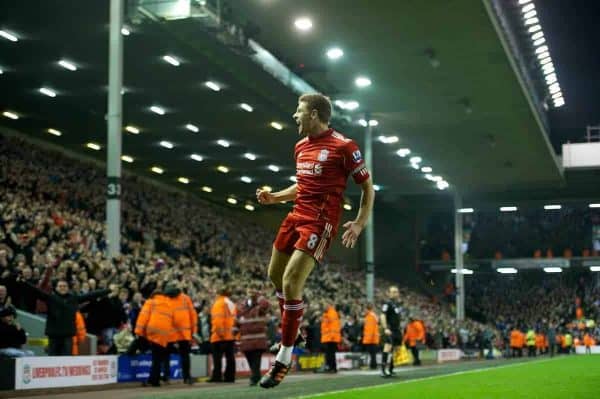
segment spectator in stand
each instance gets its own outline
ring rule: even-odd
[[[250,380],[250,386],[256,386],[261,378],[261,362],[262,354],[268,349],[267,332],[268,313],[270,309],[269,301],[263,296],[261,296],[256,288],[248,288],[246,299],[238,305],[238,322],[240,330],[240,351],[243,352],[247,360],[251,371]]]
[[[0,307],[0,355],[8,357],[15,357],[34,356],[34,352],[27,350],[23,350],[22,347],[27,341],[27,335],[25,331],[16,320],[16,309],[11,304],[6,306]]]
[[[109,294],[91,302],[81,309],[88,314],[88,330],[92,333],[101,337],[100,345],[103,347],[106,353],[113,347],[113,336],[119,330],[123,324],[127,323],[127,318],[123,304],[119,298],[119,287],[115,284],[111,284],[109,288]]]
[[[72,337],[76,335],[75,315],[81,303],[107,295],[110,290],[103,290],[95,291],[82,295],[75,295],[70,293],[67,281],[63,280],[59,280],[56,284],[55,291],[50,294],[38,288],[27,283],[22,283],[21,286],[31,294],[36,296],[47,304],[48,310],[46,322],[45,333],[49,339],[48,355],[52,356],[69,356],[72,352]]]
[[[6,286],[2,285],[0,285],[0,306],[5,307],[6,307],[12,304],[12,300],[8,294]]]
[[[202,309],[202,312],[198,320],[198,335],[200,347],[200,354],[210,354],[211,352],[210,335],[211,337],[211,308],[207,306]]]

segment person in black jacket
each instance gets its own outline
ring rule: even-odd
[[[34,355],[32,351],[20,349],[27,342],[27,336],[25,331],[16,320],[16,309],[11,305],[4,307],[0,307],[0,355],[11,357],[33,356]]]
[[[81,295],[75,295],[69,292],[69,287],[67,281],[63,280],[59,280],[56,284],[54,293],[48,293],[34,286],[27,283],[22,283],[22,287],[29,291],[39,299],[46,302],[48,308],[45,332],[49,339],[48,355],[53,356],[70,356],[72,353],[72,337],[76,335],[75,314],[78,309],[80,304],[109,294],[110,289],[94,291]]]

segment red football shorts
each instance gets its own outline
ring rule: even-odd
[[[280,226],[277,236],[274,242],[274,247],[279,251],[291,255],[295,249],[300,250],[312,256],[317,262],[321,262],[330,245],[331,241],[335,236],[336,232],[333,225],[325,221],[318,221],[305,219],[289,213]]]

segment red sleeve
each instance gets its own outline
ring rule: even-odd
[[[352,140],[345,144],[342,148],[342,152],[344,164],[344,168],[347,174],[352,176],[353,179],[356,184],[360,184],[367,180],[371,176],[366,166],[361,152],[357,144]]]

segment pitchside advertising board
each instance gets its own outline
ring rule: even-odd
[[[587,354],[586,351],[586,347],[584,346],[577,346],[576,349],[576,354],[580,355],[584,355]],[[596,345],[597,346],[590,346],[591,354],[600,354],[600,346]]]
[[[15,389],[33,389],[93,385],[117,383],[117,356],[92,356],[62,357],[50,356],[52,357],[33,357],[17,358],[15,365]]]
[[[150,373],[151,363],[152,365],[151,355],[139,355],[137,356],[120,356],[118,360],[118,372],[117,381],[122,382],[147,381]],[[182,375],[180,355],[170,354],[170,380],[182,379]]]

